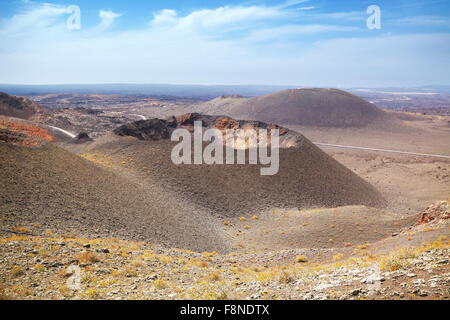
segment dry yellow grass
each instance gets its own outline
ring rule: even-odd
[[[220,272],[216,271],[215,271],[211,273],[207,276],[207,279],[210,281],[219,281],[221,280],[221,276]]]
[[[88,289],[87,289],[85,293],[86,297],[88,297],[90,299],[96,299],[100,297],[100,293],[95,289],[92,288]]]
[[[303,255],[300,255],[296,257],[295,260],[298,263],[304,263],[308,262],[308,258],[307,257]]]
[[[47,268],[43,265],[41,264],[36,264],[34,267],[35,270],[39,271],[43,271]]]
[[[14,227],[14,231],[22,233],[31,233],[31,229],[30,229],[26,227]]]
[[[13,266],[11,273],[13,277],[19,277],[25,274],[24,270],[19,266],[15,266],[14,268]]]
[[[78,254],[74,256],[74,259],[78,261],[78,263],[96,263],[100,261],[98,257],[94,254],[86,251]]]
[[[153,285],[156,289],[161,290],[167,288],[168,288],[168,283],[165,281],[161,279],[158,279],[153,281]]]

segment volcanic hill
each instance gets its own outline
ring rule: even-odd
[[[219,165],[174,165],[171,160],[171,152],[176,143],[170,141],[169,134],[176,126],[193,130],[192,125],[195,120],[206,119],[206,126],[222,129],[230,127],[240,127],[267,128],[272,126],[260,122],[238,121],[225,117],[204,116],[197,114],[188,114],[167,120],[153,119],[140,121],[120,127],[115,130],[115,134],[98,140],[88,147],[89,152],[105,154],[121,159],[133,158],[135,167],[139,169],[140,175],[152,180],[160,181],[176,194],[183,198],[209,210],[214,217],[232,217],[272,208],[331,207],[346,205],[360,205],[377,206],[385,204],[382,196],[368,183],[329,156],[300,134],[280,127],[280,170],[275,176],[261,176],[260,171],[261,165]]]
[[[206,114],[225,115],[238,119],[253,120],[290,125],[298,125],[328,127],[364,127],[376,122],[382,121],[390,118],[385,112],[374,105],[350,93],[335,89],[291,89],[253,98],[246,98],[231,96],[223,96],[197,106],[194,111]]]
[[[21,97],[12,96],[5,93],[0,92],[0,115],[8,116],[13,117],[24,119],[30,119],[34,117],[39,114],[43,113],[43,109],[37,104],[33,102],[28,99]]]

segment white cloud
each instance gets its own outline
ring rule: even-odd
[[[224,32],[233,30],[237,30],[251,26],[254,22],[279,18],[288,14],[276,7],[252,6],[248,7],[238,6],[235,7],[225,6],[214,9],[203,9],[195,11],[183,17],[178,16],[177,12],[173,10],[164,10],[154,15],[150,25],[154,27],[160,27],[169,28],[177,32],[188,33],[195,33],[202,34],[216,32]]]
[[[397,24],[406,24],[418,26],[443,26],[450,27],[450,20],[448,17],[434,16],[411,16],[413,17],[409,17],[397,19],[393,21],[390,21],[390,23]]]
[[[155,27],[171,27],[177,24],[178,19],[176,10],[167,9],[165,9],[153,15],[153,20],[151,20],[150,25],[151,25]]]
[[[121,14],[115,13],[111,11],[100,10],[99,15],[101,22],[102,23],[110,25],[115,19],[121,16]]]
[[[26,9],[20,12],[4,22],[0,27],[0,34],[5,35],[12,35],[19,34],[23,32],[28,32],[31,30],[39,30],[54,27],[63,14],[66,14],[68,7],[50,4],[46,3],[41,5],[28,4]]]
[[[95,31],[98,32],[104,31],[110,27],[114,22],[116,19],[122,16],[122,14],[119,14],[112,11],[100,10],[99,13],[99,17],[101,21],[98,26],[97,26]]]
[[[291,7],[243,6],[198,10],[183,16],[174,10],[166,9],[154,14],[149,24],[137,30],[105,32],[121,15],[117,13],[103,10],[99,12],[100,23],[95,27],[72,31],[66,29],[66,8],[52,5],[28,5],[26,9],[5,22],[0,31],[2,42],[0,49],[0,83],[236,83],[349,86],[375,86],[381,84],[404,84],[416,81],[416,84],[449,82],[450,34],[384,36],[365,38],[348,38],[345,34],[356,30],[355,25],[311,24],[293,24]],[[340,33],[341,38],[308,43],[292,40],[293,36],[324,34],[328,32]],[[226,32],[237,31],[232,38]],[[354,17],[354,13],[345,16]]]
[[[356,31],[359,29],[355,27],[340,26],[332,25],[327,25],[312,24],[308,25],[287,25],[279,27],[275,27],[264,29],[260,29],[252,32],[242,41],[254,42],[258,42],[270,40],[283,39],[286,37],[321,33],[330,32],[345,32]]]
[[[276,6],[279,8],[286,8],[299,5],[300,4],[311,1],[309,0],[288,0],[286,1],[280,5]]]

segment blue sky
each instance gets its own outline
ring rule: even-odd
[[[259,84],[348,87],[379,86],[413,86],[435,84],[450,84],[450,2],[434,0],[384,1],[276,0],[265,1],[173,0],[158,1],[152,0],[69,0],[65,1],[1,0],[0,5],[0,83],[29,84],[93,83],[162,83],[185,84]],[[366,11],[371,4],[381,8],[381,30],[368,30],[366,23],[369,16]],[[68,30],[67,21],[71,15],[69,7],[74,5],[80,8],[82,27],[78,30]]]

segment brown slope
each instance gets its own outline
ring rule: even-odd
[[[253,120],[290,125],[325,126],[330,127],[363,127],[375,122],[389,119],[386,113],[372,104],[358,97],[347,92],[335,89],[292,89],[250,99],[235,97],[221,97],[205,103],[197,107],[196,111],[207,114],[224,115],[246,120]]]
[[[0,180],[2,184],[0,191],[0,216],[3,232],[19,226],[29,226],[35,223],[59,233],[75,234],[79,236],[93,237],[98,236],[150,241],[165,245],[202,251],[207,250],[227,251],[226,246],[222,240],[219,222],[199,212],[188,204],[174,200],[170,194],[156,185],[142,184],[95,165],[75,155],[48,143],[32,148],[6,143],[0,141]]]
[[[159,134],[164,121],[152,119],[126,126],[116,132],[129,137],[110,137],[96,142],[90,147],[92,151],[111,155],[119,159],[133,159],[135,165],[146,179],[161,181],[182,198],[208,209],[214,216],[227,217],[251,214],[271,208],[320,207],[330,207],[358,204],[372,206],[384,205],[384,201],[380,194],[368,183],[336,161],[299,134],[288,131],[286,141],[302,141],[294,147],[280,149],[280,172],[274,176],[260,176],[260,165],[174,165],[171,160],[171,151],[175,144]],[[141,140],[129,138],[133,136],[145,138]],[[246,122],[239,122],[239,126],[244,126]],[[131,132],[135,129],[145,131]],[[211,117],[206,117],[211,121]]]
[[[13,117],[24,119],[30,119],[35,116],[42,113],[44,111],[40,106],[26,98],[9,95],[5,93],[0,92],[0,115],[8,116]]]

